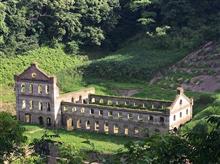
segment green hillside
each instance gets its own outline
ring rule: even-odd
[[[20,73],[29,66],[31,62],[36,62],[40,68],[50,75],[56,75],[58,80],[58,84],[62,92],[68,92],[78,90],[83,87],[94,86],[99,94],[113,94],[118,95],[117,90],[124,89],[138,89],[138,92],[134,94],[134,96],[141,97],[163,98],[172,99],[175,95],[175,89],[169,91],[169,90],[164,89],[164,94],[159,94],[161,90],[155,86],[150,86],[148,82],[154,73],[170,65],[175,63],[186,55],[189,50],[185,48],[181,49],[171,48],[156,48],[153,42],[145,38],[135,38],[125,44],[122,48],[115,52],[109,54],[105,57],[91,60],[89,60],[87,56],[73,55],[68,55],[60,48],[53,48],[43,47],[20,55],[5,57],[1,57],[0,74],[0,81],[2,93],[1,98],[4,102],[13,101],[13,93],[14,75]],[[150,92],[153,88],[154,92]]]
[[[160,70],[162,70],[168,66],[173,64],[184,57],[191,49],[187,47],[183,47],[179,48],[171,43],[168,45],[171,47],[163,47],[158,39],[143,37],[145,35],[137,35],[139,36],[134,38],[130,41],[126,42],[121,49],[117,50],[118,51],[112,53],[107,56],[97,60],[92,61],[92,62],[85,70],[88,76],[97,77],[108,79],[113,79],[119,81],[134,81],[141,80],[148,81],[152,78],[154,74]]]

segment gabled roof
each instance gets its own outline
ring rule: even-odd
[[[15,80],[18,81],[26,80],[31,81],[37,81],[52,82],[54,78],[55,77],[52,77],[48,76],[48,75],[38,68],[38,66],[34,63],[33,63],[25,70],[24,71],[24,72],[19,75],[15,75]]]

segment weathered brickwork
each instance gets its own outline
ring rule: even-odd
[[[81,130],[92,131],[103,133],[136,137],[147,137],[157,132],[160,133],[164,133],[178,128],[192,118],[192,112],[193,100],[185,96],[183,88],[178,88],[178,93],[174,101],[169,101],[149,99],[143,99],[127,97],[108,96],[96,95],[94,88],[89,88],[78,91],[60,95],[55,76],[54,78],[47,75],[36,66],[36,64],[33,64],[19,75],[15,75],[16,105],[17,118],[22,122],[40,124],[49,127],[64,127],[68,130],[81,129]]]

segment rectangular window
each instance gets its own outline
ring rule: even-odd
[[[30,84],[29,87],[29,93],[33,93],[33,84]]]
[[[188,115],[188,109],[186,109],[186,115]]]
[[[176,119],[176,115],[173,116],[173,121],[177,120]]]
[[[26,100],[22,100],[22,109],[26,109]]]
[[[103,116],[103,110],[100,110],[99,113],[100,116]]]
[[[111,111],[109,111],[108,114],[109,117],[112,117],[113,116],[113,112]]]
[[[94,109],[91,109],[90,112],[90,114],[94,114]]]
[[[33,101],[31,99],[29,102],[29,109],[32,110],[33,108]]]
[[[45,93],[48,94],[49,94],[49,85],[46,85],[45,88]]]
[[[132,119],[133,115],[132,117],[132,114],[129,113],[128,115],[128,119]]]
[[[163,123],[164,123],[164,117],[160,117],[160,122]]]
[[[118,118],[122,118],[123,117],[121,112],[118,113]]]
[[[138,115],[138,120],[141,121],[143,120],[143,117],[140,115]]]
[[[182,118],[182,112],[180,112],[180,118]]]
[[[42,94],[43,92],[42,85],[38,85],[38,94]]]

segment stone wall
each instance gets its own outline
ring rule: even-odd
[[[172,101],[166,101],[150,99],[143,99],[127,97],[109,96],[104,96],[100,95],[90,94],[89,97],[89,101],[90,103],[104,105],[102,104],[108,105],[112,105],[124,107],[137,107],[145,109],[152,109],[152,110],[156,109],[160,110],[167,109],[172,103]]]
[[[84,88],[86,89],[82,89],[79,91],[71,92],[69,93],[61,94],[58,99],[61,101],[69,102],[80,103],[88,103],[88,100],[89,94],[93,94],[95,93],[95,89],[93,88]]]
[[[99,132],[120,135],[127,135],[135,137],[145,137],[153,134],[156,132],[161,132],[159,133],[167,132],[169,128],[169,115],[164,112],[155,112],[143,110],[130,109],[105,106],[101,106],[92,104],[77,104],[73,103],[63,102],[61,106],[62,108],[62,120],[63,126],[70,130],[75,129],[79,129],[91,131],[95,131]],[[107,129],[105,124],[108,124],[108,131]]]

